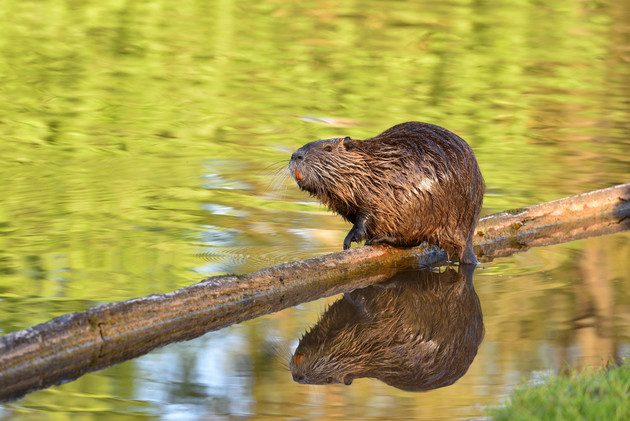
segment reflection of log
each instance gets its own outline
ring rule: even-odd
[[[363,247],[297,262],[286,263],[242,276],[214,277],[167,294],[156,294],[128,301],[99,306],[81,313],[68,314],[28,329],[8,334],[0,339],[0,400],[14,399],[31,391],[76,378],[87,372],[94,371],[144,354],[155,348],[174,342],[195,338],[206,332],[321,297],[352,290],[390,277],[400,268],[412,263],[426,265],[444,260],[445,254],[433,248],[419,247],[409,249],[383,247]],[[480,221],[475,242],[477,254],[485,258],[505,255],[530,247],[552,244],[630,229],[630,184],[626,184],[544,204],[489,216]]]

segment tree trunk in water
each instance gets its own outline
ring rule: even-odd
[[[385,246],[366,246],[302,261],[286,263],[241,276],[216,276],[167,294],[156,294],[123,302],[101,305],[83,312],[64,315],[47,322],[0,338],[0,401],[16,399],[29,392],[76,378],[87,372],[98,370],[147,353],[153,349],[174,342],[192,339],[210,331],[319,298],[353,290],[387,279],[406,266],[426,266],[445,261],[446,253],[434,247],[424,246],[402,249]],[[534,247],[555,244],[630,229],[630,183],[538,205],[491,215],[480,219],[474,240],[476,254],[482,261]]]

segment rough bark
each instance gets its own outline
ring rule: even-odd
[[[534,247],[545,246],[618,232],[630,229],[630,183],[594,191],[529,207],[511,210],[487,216],[481,219],[477,225],[474,240],[476,254],[482,261],[496,257],[505,256]]]
[[[87,372],[98,370],[147,353],[153,349],[174,342],[192,339],[210,331],[322,297],[348,291],[386,279],[405,266],[431,265],[447,259],[445,253],[433,247],[420,247],[401,249],[384,246],[362,247],[296,262],[290,262],[241,276],[226,276],[212,277],[167,294],[155,294],[132,300],[98,306],[84,312],[67,314],[47,322],[0,338],[0,401],[16,399],[29,392],[74,379]],[[630,183],[526,208],[491,215],[481,219],[476,231],[475,250],[482,260],[508,255],[524,249],[626,230],[630,228]]]

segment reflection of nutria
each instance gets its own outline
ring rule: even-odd
[[[290,368],[294,380],[300,383],[315,384],[344,383],[350,385],[354,378],[365,377],[376,378],[392,386],[409,391],[422,391],[450,385],[466,373],[476,354],[484,334],[481,306],[472,284],[473,265],[462,265],[458,272],[450,268],[443,273],[424,271],[408,271],[397,274],[388,281],[346,294],[326,311],[317,325],[304,335],[290,361]]]
[[[438,245],[449,253],[457,251],[462,263],[476,263],[472,243],[473,232],[479,217],[484,191],[484,182],[473,151],[465,141],[453,133],[439,126],[416,122],[407,122],[395,126],[373,138],[362,141],[348,137],[318,140],[305,145],[292,154],[289,168],[299,187],[320,199],[322,203],[354,224],[344,241],[344,249],[350,248],[351,243],[366,240],[368,244],[385,243],[396,246],[416,246],[425,241]]]

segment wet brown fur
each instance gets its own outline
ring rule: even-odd
[[[472,149],[465,141],[453,133],[439,126],[417,122],[407,122],[395,126],[373,138],[361,141],[349,137],[320,140],[308,143],[293,154],[289,167],[300,188],[319,198],[321,202],[353,224],[353,228],[344,242],[344,248],[348,248],[351,241],[367,240],[368,244],[385,243],[397,246],[416,246],[425,241],[443,248],[449,253],[457,252],[462,263],[476,263],[472,245],[472,236],[480,213],[484,191],[484,181]],[[296,174],[296,169],[301,176],[301,181]]]

